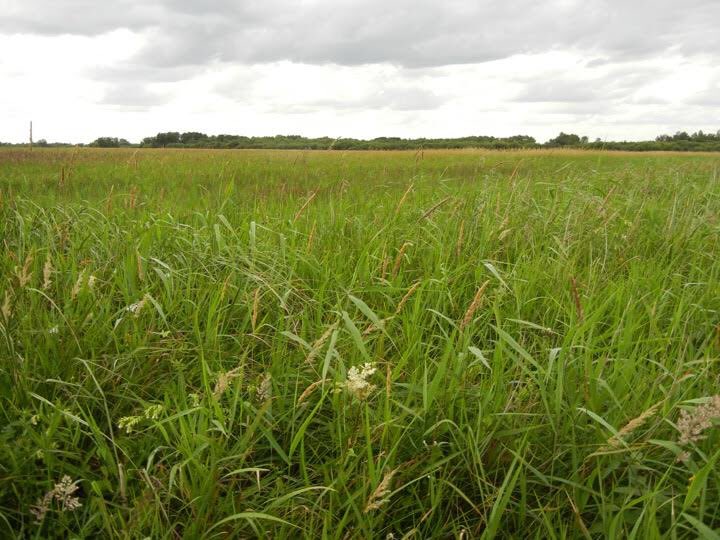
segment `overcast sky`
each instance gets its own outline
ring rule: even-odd
[[[644,139],[666,132],[720,129],[720,0],[507,0],[495,3],[485,0],[281,0],[248,1],[214,0],[0,0],[0,141],[19,142],[27,139],[28,121],[34,120],[35,139],[87,143],[100,136],[119,136],[135,142],[159,131],[195,131],[253,135],[280,134],[370,138],[379,136],[428,137],[529,134],[543,141],[563,130],[605,139]]]

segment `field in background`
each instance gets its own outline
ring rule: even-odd
[[[457,538],[526,536],[536,538],[717,538],[720,521],[720,430],[710,427],[720,413],[720,324],[720,156],[531,151],[334,152],[68,149],[35,151],[3,149],[0,160],[0,536],[159,538]]]

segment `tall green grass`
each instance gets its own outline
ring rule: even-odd
[[[0,537],[237,538],[602,538],[717,538],[720,533],[720,430],[706,429],[704,439],[682,445],[676,424],[682,409],[692,413],[719,391],[720,315],[720,159],[715,155],[646,155],[567,152],[433,152],[103,151],[0,151],[0,303]],[[39,523],[30,509],[66,475],[76,484],[80,507],[71,511],[56,497]],[[359,387],[347,382],[367,363],[376,370]]]

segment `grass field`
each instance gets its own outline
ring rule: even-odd
[[[718,538],[720,531],[720,403],[720,241],[720,156],[543,151],[336,152],[115,150],[0,150],[0,537],[233,538]]]

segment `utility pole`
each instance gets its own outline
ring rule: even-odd
[[[32,125],[32,121],[30,121],[29,136],[30,151],[32,151],[33,144]]]

